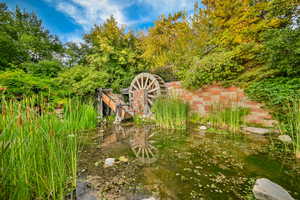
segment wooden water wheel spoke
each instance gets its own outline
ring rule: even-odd
[[[148,93],[151,93],[159,90],[161,88],[157,87],[156,88],[149,90]]]
[[[141,87],[141,89],[144,88],[144,78],[142,76],[140,79]]]
[[[153,158],[154,156],[154,154],[151,150],[151,148],[148,148],[149,152],[150,153]]]
[[[147,100],[150,105],[152,105],[154,103],[149,99]]]
[[[146,79],[145,84],[143,88],[146,89],[149,78],[147,75]]]
[[[149,158],[150,158],[148,151],[148,148],[145,148],[146,157]]]
[[[139,80],[136,81],[138,88],[139,89],[141,89],[141,86]]]
[[[138,148],[138,150],[136,156],[138,157],[140,153],[141,149],[142,148]]]
[[[139,88],[138,89],[136,85],[133,85],[133,86],[137,91]],[[133,91],[128,91],[131,93],[133,93]]]
[[[153,95],[148,95],[148,97],[152,99],[156,97]]]

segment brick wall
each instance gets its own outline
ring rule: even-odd
[[[268,127],[271,127],[273,123],[277,123],[272,118],[269,112],[265,109],[263,109],[263,105],[257,102],[249,100],[245,95],[244,91],[238,87],[232,86],[227,88],[217,85],[212,85],[199,89],[195,91],[189,91],[183,88],[180,82],[168,82],[166,84],[168,89],[168,93],[171,94],[176,95],[184,100],[190,104],[192,111],[197,112],[203,115],[207,115],[211,110],[213,105],[220,104],[224,105],[233,104],[242,107],[248,108],[250,112],[245,118],[246,122],[258,124]]]

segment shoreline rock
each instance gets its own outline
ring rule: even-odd
[[[264,178],[259,178],[261,179],[257,179],[252,191],[254,195],[257,200],[295,200],[286,190],[279,185],[275,183],[274,183],[268,179]]]

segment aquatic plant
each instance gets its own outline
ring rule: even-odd
[[[288,107],[289,110],[287,124],[287,128],[286,128],[289,135],[292,137],[293,141],[293,149],[296,156],[296,157],[300,159],[300,100],[294,100]]]
[[[249,110],[238,105],[233,103],[228,104],[224,104],[219,103],[212,105],[210,114],[209,112],[208,120],[214,128],[223,128],[228,130],[231,132],[235,133],[240,131],[240,129],[241,125],[245,124],[244,117],[246,115],[249,113]]]
[[[43,199],[64,199],[67,192],[76,186],[77,160],[77,137],[76,132],[87,128],[95,127],[95,122],[96,118],[92,118],[97,113],[92,110],[93,105],[82,102],[80,105],[79,100],[70,100],[65,111],[65,116],[60,119],[47,102],[40,97],[34,97],[30,98],[26,98],[20,101],[14,100],[1,100],[0,110],[2,115],[0,125],[0,199],[20,200]]]
[[[185,129],[187,126],[187,120],[189,109],[189,105],[178,98],[173,96],[167,96],[165,97],[161,97],[155,100],[154,104],[152,108],[152,111],[154,114],[156,124],[164,128],[181,129]]]

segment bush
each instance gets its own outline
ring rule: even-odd
[[[264,58],[266,61],[268,66],[272,69],[279,69],[283,76],[300,76],[300,29],[298,28],[294,30],[289,28],[285,29],[277,29],[268,31],[265,37],[266,40],[265,45],[265,49]]]
[[[199,62],[195,62],[194,66],[192,66],[190,70],[186,73],[183,81],[185,86],[189,88],[198,88],[204,85],[212,83],[218,81],[226,81],[235,79],[238,75],[244,71],[244,67],[239,64],[235,59],[234,53],[230,51],[231,52],[219,52],[213,53],[202,58]]]
[[[267,79],[257,82],[252,83],[245,91],[250,98],[260,102],[264,102],[267,106],[273,110],[275,115],[281,120],[286,121],[286,115],[288,111],[287,105],[291,104],[295,99],[300,99],[300,78],[294,78],[278,77],[276,78],[271,78]]]
[[[76,66],[69,69],[60,74],[58,78],[57,79],[58,83],[63,86],[65,90],[69,91],[71,95],[77,95],[82,96],[92,94],[94,94],[96,89],[98,88],[102,88],[107,86],[107,81],[109,77],[107,73],[94,70],[93,68],[80,66]]]
[[[49,78],[57,77],[58,74],[61,70],[62,72],[62,65],[58,61],[54,61],[44,60],[37,63],[25,63],[20,66],[27,72],[35,76],[42,77],[51,77]]]
[[[30,74],[28,74],[21,70],[18,70],[14,71],[8,71],[0,73],[0,85],[1,87],[6,89],[3,93],[8,97],[14,97],[29,96],[40,93],[46,96],[51,94],[56,96],[59,92],[58,87],[55,83],[55,82],[49,79],[45,78],[36,77]]]

